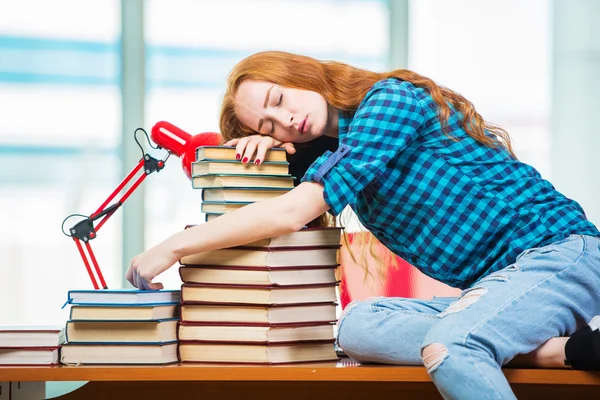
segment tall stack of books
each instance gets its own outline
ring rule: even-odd
[[[336,321],[337,281],[335,272],[338,265],[337,254],[340,247],[340,228],[306,228],[297,232],[236,247],[189,255],[180,260],[179,272],[183,283],[181,290],[181,320],[179,328],[179,357],[182,362],[224,363],[259,363],[270,364],[337,360],[334,344],[334,325]],[[217,147],[202,147],[197,150],[197,161],[193,165],[194,187],[204,189],[202,209],[208,220],[253,202],[280,195],[293,188],[293,178],[289,173],[284,149],[271,149],[267,153],[265,162],[258,166],[252,163],[243,164],[235,160],[235,148]]]
[[[46,326],[4,326],[0,328],[0,365],[51,365],[58,364],[59,360],[59,350],[60,346],[64,341],[64,327]]]
[[[261,160],[261,164],[257,165],[251,160],[247,163],[236,160],[236,148],[221,146],[203,146],[196,149],[196,162],[192,163],[192,186],[196,189],[202,189],[202,201],[201,210],[206,216],[207,222],[227,212],[235,210],[250,203],[282,195],[293,188],[293,177],[289,173],[286,151],[282,149],[272,149],[267,152],[265,160]]]
[[[179,313],[180,290],[145,291],[144,290],[69,290],[67,303],[71,306],[69,319],[65,331],[66,341],[61,350],[61,362],[68,365],[91,364],[164,364],[177,362],[177,328]]]

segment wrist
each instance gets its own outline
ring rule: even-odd
[[[167,241],[167,246],[168,250],[172,257],[175,261],[179,261],[183,257],[191,254],[194,252],[193,247],[194,244],[192,240],[190,240],[190,231],[194,228],[189,228],[177,233],[170,237]]]

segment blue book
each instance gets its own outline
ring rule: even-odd
[[[272,175],[289,176],[289,164],[286,162],[263,162],[259,165],[255,165],[254,163],[242,163],[241,161],[219,160],[206,160],[200,161],[192,162],[191,169],[192,176],[212,174],[234,174],[255,175],[259,174]]]
[[[292,189],[286,188],[255,187],[257,188],[217,188],[203,189],[201,199],[204,201],[212,202],[243,203],[254,202],[274,198],[282,195],[290,191]]]
[[[207,174],[194,176],[192,180],[192,187],[197,189],[218,188],[232,188],[247,187],[258,188],[262,187],[279,188],[285,188],[292,189],[294,186],[294,177],[291,175],[267,175],[261,174],[257,175],[249,174]]]
[[[179,303],[161,303],[157,304],[71,304],[69,320],[73,321],[93,321],[97,320],[114,321],[151,321],[175,318],[179,318]]]
[[[180,301],[180,290],[148,290],[126,289],[119,289],[115,290],[70,290],[68,293],[68,298],[65,304],[106,305],[126,304],[131,305],[154,304],[177,303]]]

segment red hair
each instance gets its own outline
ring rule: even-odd
[[[503,146],[513,155],[509,136],[502,128],[486,122],[477,112],[472,103],[459,94],[437,84],[432,80],[409,70],[401,69],[383,73],[379,73],[361,69],[340,62],[330,61],[322,61],[306,56],[277,51],[267,51],[254,54],[240,61],[229,74],[226,91],[223,99],[220,116],[220,129],[225,141],[257,133],[241,123],[235,113],[235,96],[241,83],[248,79],[275,83],[287,87],[313,91],[322,95],[330,106],[337,110],[350,113],[354,112],[372,86],[378,81],[388,78],[398,78],[428,91],[439,108],[438,114],[443,127],[450,114],[450,103],[463,117],[461,124],[466,133],[483,144],[492,147],[499,145]]]

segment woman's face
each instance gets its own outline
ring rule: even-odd
[[[337,137],[337,112],[329,107],[324,97],[316,92],[298,89],[294,89],[263,81],[246,80],[239,85],[235,100],[235,112],[241,123],[260,134],[271,136],[279,141],[297,143],[306,142],[323,135],[333,136]]]

